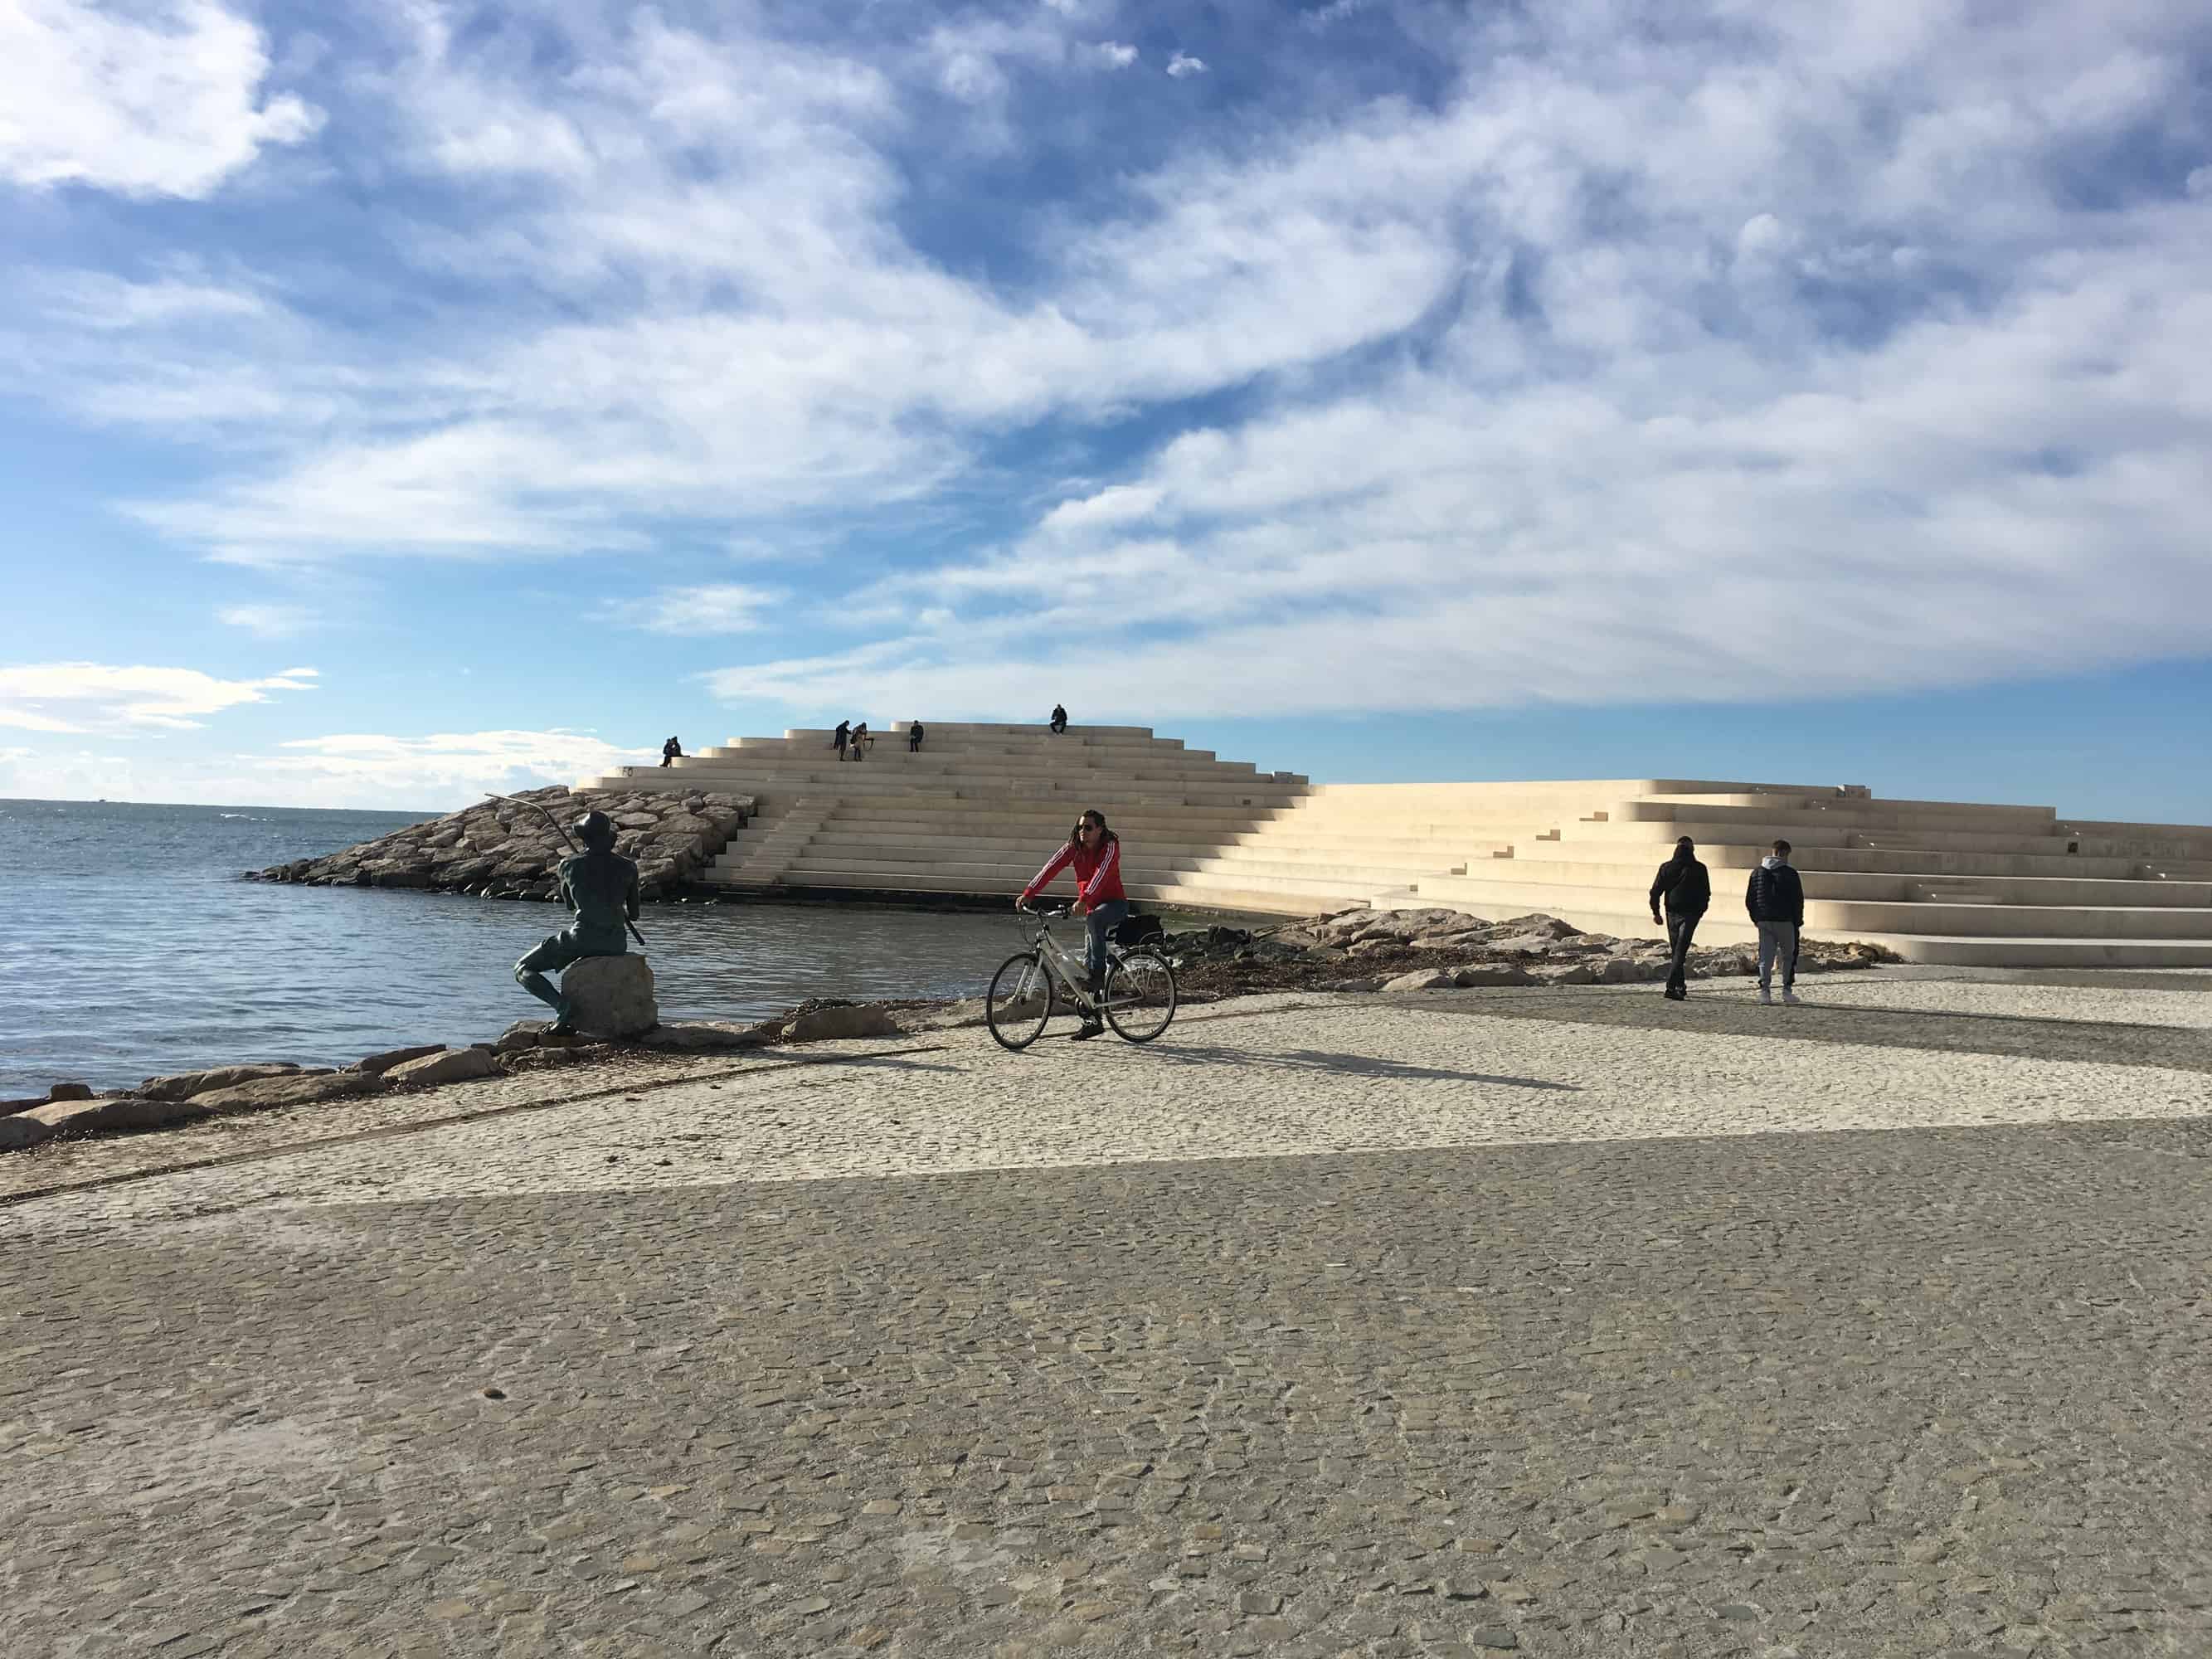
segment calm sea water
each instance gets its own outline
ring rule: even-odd
[[[240,880],[242,871],[336,851],[428,814],[0,800],[0,1099],[32,1094],[60,1079],[113,1087],[205,1064],[270,1058],[334,1066],[401,1043],[479,1041],[546,1010],[511,981],[512,962],[565,919],[555,906],[404,891],[266,885]],[[665,1018],[754,1018],[810,997],[979,995],[992,970],[1018,943],[1011,915],[920,913],[849,907],[690,903],[648,904],[641,918]]]

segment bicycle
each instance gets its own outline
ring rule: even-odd
[[[1022,907],[1018,922],[1028,948],[1008,958],[994,975],[986,1000],[987,1022],[994,1039],[1011,1051],[1023,1050],[1043,1033],[1063,994],[1073,1009],[1088,1009],[1092,1002],[1084,988],[1089,972],[1082,959],[1052,934],[1051,921],[1068,914],[1069,906]],[[1148,1042],[1165,1032],[1177,1007],[1177,991],[1171,964],[1156,951],[1142,945],[1125,951],[1109,945],[1108,966],[1096,1009],[1118,1036],[1133,1043]]]

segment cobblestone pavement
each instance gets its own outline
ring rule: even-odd
[[[1669,1006],[1644,988],[1398,1000],[1276,998],[1189,1011],[1154,1048],[1047,1042],[1016,1057],[969,1030],[777,1057],[497,1079],[401,1100],[60,1148],[1,1170],[9,1191],[124,1174],[145,1179],[0,1206],[11,1293],[0,1331],[0,1655],[1103,1654],[1825,1656],[2212,1653],[2212,982],[2137,975],[2085,986],[1896,975],[1808,985],[1813,1006],[1759,1009],[1727,986]],[[150,1172],[240,1147],[264,1155],[216,1170]]]

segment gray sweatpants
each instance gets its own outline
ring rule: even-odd
[[[1797,961],[1799,943],[1797,925],[1790,922],[1760,920],[1757,921],[1759,980],[1761,991],[1771,991],[1772,970],[1778,957],[1782,964],[1784,991],[1793,988]]]

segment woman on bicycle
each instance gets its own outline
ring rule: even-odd
[[[1099,1035],[1103,1029],[1097,1006],[1107,966],[1107,943],[1109,932],[1127,917],[1129,908],[1121,876],[1121,845],[1102,813],[1094,809],[1083,813],[1066,841],[1022,891],[1016,907],[1024,908],[1064,868],[1073,864],[1079,886],[1074,911],[1087,920],[1086,960],[1089,1001],[1083,1010],[1082,1026],[1073,1036],[1079,1041]]]

